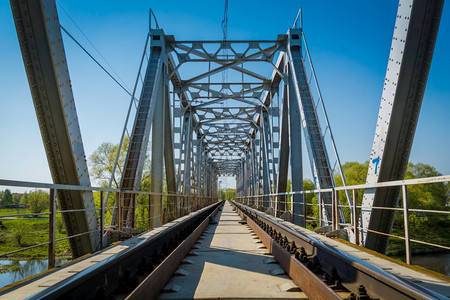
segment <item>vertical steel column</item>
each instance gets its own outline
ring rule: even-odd
[[[184,202],[182,206],[183,214],[187,211],[190,211],[191,183],[191,169],[192,135],[192,113],[190,107],[184,112],[183,123],[183,133],[182,137],[185,139],[180,142],[185,145],[184,152],[184,172],[182,181],[183,185],[182,191],[184,196]]]
[[[90,182],[76,109],[74,101],[56,6],[55,0],[10,0],[14,20],[27,76],[53,182],[59,184],[90,186]],[[78,257],[99,249],[98,228],[96,211],[92,192],[70,191],[58,190],[59,205],[61,210],[87,210],[63,214],[68,236],[88,232],[96,233],[80,235],[69,240],[73,257]]]
[[[261,137],[260,142],[260,146],[262,150],[261,152],[262,156],[263,180],[263,210],[266,211],[269,207],[269,198],[268,194],[270,194],[270,180],[269,176],[270,176],[269,168],[268,155],[268,151],[266,143],[266,138],[264,122],[262,122],[262,126],[260,128],[260,133]]]
[[[196,193],[197,209],[201,207],[202,207],[201,202],[201,188],[202,184],[201,175],[202,152],[202,143],[203,143],[202,139],[197,139],[196,152],[197,150],[196,157],[196,166],[195,170],[196,182]]]
[[[366,184],[404,179],[425,89],[437,35],[444,2],[443,0],[400,0],[397,15],[380,107],[368,172]],[[382,235],[367,231],[367,229],[384,233],[390,233],[394,222],[395,210],[380,210],[362,209],[361,220],[362,227],[361,238],[364,246],[376,251],[385,252],[389,240],[388,236]],[[398,202],[400,187],[365,190],[362,207],[396,207]]]
[[[303,190],[302,149],[301,132],[302,128],[301,123],[302,122],[299,103],[293,82],[294,78],[293,77],[292,70],[287,67],[289,72],[288,81],[289,79],[288,89],[289,125],[290,140],[291,160],[291,175],[292,179],[291,186],[292,191],[298,192]],[[293,215],[293,223],[305,227],[306,225],[305,211],[304,209],[305,205],[301,203],[304,198],[301,194],[293,194],[293,207],[292,211]]]
[[[257,159],[256,150],[255,139],[251,139],[251,145],[252,165],[252,195],[254,196],[258,194],[259,194],[258,188],[258,184],[257,183],[259,179],[259,170],[257,164]]]
[[[165,94],[164,101],[165,107],[164,112],[165,116],[164,121],[164,151],[165,173],[167,189],[168,194],[177,195],[177,188],[175,167],[174,154],[174,148],[172,132],[172,122],[170,104],[170,96],[168,87],[165,87]],[[176,218],[177,196],[167,196],[167,203],[168,219],[163,221],[165,222]]]
[[[289,160],[290,151],[289,150],[290,143],[289,142],[289,110],[288,85],[288,81],[285,81],[283,85],[283,101],[281,126],[279,163],[278,179],[277,194],[286,193],[288,180]],[[282,205],[280,206],[283,211],[287,211],[287,199],[286,195],[279,195],[278,197]]]
[[[163,192],[164,158],[164,145],[165,121],[166,113],[165,115],[166,89],[167,89],[165,76],[163,75],[167,72],[163,72],[162,76],[158,79],[160,83],[159,93],[155,99],[156,102],[154,110],[152,134],[151,171],[151,192],[156,194],[150,195],[150,222],[151,228],[162,226],[162,217],[163,209],[162,211],[163,196],[161,195]],[[165,65],[163,68],[167,68]]]

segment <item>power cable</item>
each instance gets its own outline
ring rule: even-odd
[[[60,27],[79,47],[102,69],[111,79],[113,79],[129,96],[133,97],[132,93],[125,87],[104,67],[87,51],[87,49],[82,46],[81,43],[76,40],[60,23]]]
[[[84,37],[88,42],[95,50],[109,67],[112,71],[114,73],[124,86],[126,86],[125,82],[124,81],[115,70],[108,61],[95,46],[90,40],[87,36],[82,30],[71,16],[63,6],[60,1],[57,0],[58,5],[60,6],[63,11],[75,26],[78,30]]]

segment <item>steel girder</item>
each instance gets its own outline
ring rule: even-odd
[[[288,93],[288,85],[283,83],[283,100],[281,118],[281,126],[279,162],[278,179],[278,183],[277,190],[279,206],[282,209],[277,209],[276,212],[283,211],[288,211],[288,207],[287,202],[288,199],[286,195],[279,195],[287,192],[288,177],[289,165],[290,145],[289,136],[290,128],[289,108]]]
[[[387,181],[402,180],[405,174],[430,67],[439,25],[444,2],[443,0],[400,0],[398,10],[379,112],[373,145],[370,157],[368,173],[366,183],[371,184]],[[381,252],[385,252],[389,238],[387,236],[368,231],[369,230],[390,234],[394,219],[395,211],[389,210],[371,209],[371,207],[396,207],[399,199],[399,188],[385,188],[374,190],[366,190],[362,203],[361,224],[362,230],[361,241],[365,247]]]
[[[293,81],[294,79],[292,75],[293,70],[286,66],[288,70],[288,75],[290,73],[287,94],[289,114],[289,128],[291,156],[291,174],[292,180],[291,187],[293,191],[303,191],[303,174],[302,170],[303,166],[302,161],[301,120],[300,106]],[[292,208],[293,220],[294,223],[304,227],[306,226],[306,205],[303,200],[306,198],[299,194],[293,194]]]
[[[167,186],[167,192],[173,195],[177,194],[173,140],[172,123],[168,75],[170,70],[169,58],[166,53],[164,32],[160,29],[151,29],[150,34],[150,56],[145,74],[131,136],[124,165],[124,169],[119,188],[123,191],[139,191],[141,183],[150,134],[152,131],[152,140],[151,155],[152,161],[150,173],[152,178],[151,183],[151,191],[148,223],[150,227],[160,226],[164,222],[163,205],[163,186],[164,170]],[[119,225],[119,229],[123,226],[135,226],[136,195],[129,193],[123,193],[121,202],[123,214],[123,221],[116,218],[114,223]],[[176,205],[176,196],[167,196],[167,206],[170,212],[174,212]],[[166,219],[174,219],[177,215],[166,215]],[[173,80],[177,80],[174,75]]]
[[[177,192],[185,196],[180,198],[179,209],[186,208],[196,204],[195,200],[191,203],[191,193],[197,200],[200,195],[212,196],[217,190],[217,176],[236,176],[238,193],[243,196],[265,194],[262,203],[264,209],[271,208],[278,210],[277,200],[270,202],[268,194],[277,191],[279,159],[284,159],[283,165],[288,159],[285,154],[279,154],[279,141],[275,139],[279,132],[279,108],[272,99],[279,94],[279,86],[283,79],[289,88],[285,95],[288,107],[291,106],[287,132],[294,132],[296,136],[289,135],[289,147],[295,147],[296,156],[291,157],[291,165],[295,170],[293,174],[293,186],[296,191],[302,190],[302,167],[297,155],[301,156],[301,136],[299,130],[301,121],[306,122],[303,114],[299,114],[298,105],[304,100],[300,98],[298,83],[305,84],[301,79],[291,77],[301,74],[303,66],[293,62],[293,56],[298,55],[291,46],[287,35],[280,35],[276,40],[266,41],[177,41],[171,36],[162,36],[160,40],[162,53],[167,59],[168,70],[167,78],[173,85],[174,136],[175,162],[178,166],[177,177]],[[302,196],[294,195],[294,220],[299,224],[304,224],[304,206],[300,206]],[[272,72],[271,76],[264,75],[260,70],[254,71],[249,63],[265,63]],[[281,186],[278,191],[286,190],[287,174],[287,167],[282,167]],[[184,69],[193,64],[200,71],[194,75]],[[320,160],[319,153],[310,151],[311,161]],[[324,180],[321,172],[318,180]],[[276,54],[278,58],[275,64]]]
[[[273,69],[273,61],[275,56],[284,45],[284,36],[276,40],[267,41],[176,41],[172,38],[166,42],[173,58],[173,70],[169,76],[176,73],[183,74],[185,66],[194,64],[198,65],[207,65],[203,72],[186,80],[180,80],[180,84],[175,91],[187,93],[189,99],[182,109],[191,111],[192,115],[191,124],[191,129],[203,143],[205,157],[210,158],[217,176],[235,175],[241,172],[240,168],[245,167],[245,163],[241,165],[234,164],[235,160],[245,160],[246,152],[251,142],[253,132],[259,127],[256,122],[260,113],[262,95],[270,89],[270,80],[265,76],[248,68],[243,64],[261,62],[268,63]],[[232,80],[220,80],[219,75],[229,71],[235,73]],[[180,139],[179,148],[179,155],[185,155],[182,149],[186,147]],[[273,157],[274,147],[271,143],[268,147],[269,157]],[[268,168],[276,182],[275,167]],[[185,176],[179,179],[184,182],[189,179]],[[270,158],[270,163],[277,163],[274,159]],[[179,163],[185,163],[183,159],[178,159]],[[272,131],[268,131],[268,135],[272,135]],[[194,178],[200,178],[197,174]],[[270,126],[265,126],[269,130]]]
[[[312,96],[311,88],[307,77],[305,64],[302,56],[301,41],[302,29],[293,28],[288,31],[289,38],[288,41],[287,53],[292,80],[299,105],[305,137],[306,144],[309,156],[315,186],[319,189],[329,188],[333,188],[335,185],[332,169],[329,160],[318,117]],[[324,210],[324,219],[331,222],[332,211],[331,206],[332,202],[332,198],[331,194],[326,193],[321,196],[325,204],[328,204]]]
[[[124,191],[139,191],[140,189],[142,175],[148,144],[149,136],[156,104],[161,101],[165,94],[164,89],[164,72],[166,68],[167,60],[165,53],[164,44],[161,40],[164,36],[162,30],[156,30],[151,33],[150,52],[150,56],[145,75],[138,107],[124,165],[124,169],[119,188]],[[122,195],[123,199],[119,202],[123,203],[123,218],[124,224],[119,224],[119,228],[124,225],[134,227],[134,220],[136,196],[134,194],[126,193]],[[116,223],[123,221],[116,218]],[[164,123],[157,123],[161,126]]]
[[[77,185],[89,187],[90,182],[80,130],[73,96],[60,28],[59,20],[54,0],[26,1],[10,0],[11,6],[27,75],[39,125],[53,181],[58,184]],[[92,192],[68,191],[58,190],[58,199],[61,210],[71,210],[86,209],[86,211],[64,213],[63,218],[69,236],[90,232],[86,234],[69,239],[73,257],[78,257],[97,250],[99,246],[97,217]]]

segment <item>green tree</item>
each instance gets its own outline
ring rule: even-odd
[[[12,237],[16,242],[18,246],[22,246],[22,238],[30,232],[30,227],[26,224],[23,222],[15,222],[17,223],[13,223],[13,225],[11,228],[11,235]]]
[[[49,208],[49,195],[48,193],[41,190],[35,190],[29,193],[24,193],[24,194],[21,199],[21,204],[27,205],[31,213],[40,213]]]
[[[113,172],[114,165],[117,155],[119,144],[104,142],[97,148],[89,158],[89,167],[91,176],[97,184],[103,187],[107,187]],[[135,215],[135,219],[136,227],[140,229],[147,229],[148,203],[148,195],[138,195],[136,200],[137,204]],[[122,175],[121,171],[123,170],[126,157],[129,140],[129,138],[125,138],[120,151],[116,169],[115,169],[111,188],[118,188],[120,184],[120,179]],[[147,156],[144,163],[144,166],[140,191],[150,191],[151,185],[150,175],[151,165],[150,161]],[[108,197],[107,206],[110,207],[115,205],[115,196],[112,192]],[[93,195],[97,205],[99,207],[100,199],[98,193]]]
[[[1,200],[1,205],[7,206],[8,205],[12,205],[13,203],[13,197],[10,190],[8,189],[6,189],[3,193]]]
[[[21,199],[21,197],[22,195],[17,193],[13,193],[12,196],[13,198],[12,203],[15,205],[19,204]]]
[[[442,182],[438,183],[425,184],[408,186],[408,203],[410,208],[437,209],[445,209],[447,202],[448,185]],[[420,163],[414,164],[409,162],[405,176],[405,179],[409,179],[430,177],[441,176],[442,174],[437,171],[434,167],[427,164]]]
[[[116,158],[119,145],[107,142],[103,142],[93,153],[89,158],[90,174],[99,185],[104,187],[108,186],[108,184],[112,174]],[[121,175],[121,171],[123,168],[126,156],[126,153],[129,140],[127,137],[122,145],[122,146],[117,163],[117,167],[114,173],[112,184],[112,188],[118,188]]]

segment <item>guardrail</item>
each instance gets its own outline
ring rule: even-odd
[[[411,264],[411,243],[415,243],[450,250],[450,247],[429,242],[412,239],[410,232],[410,213],[441,214],[448,216],[450,215],[450,210],[413,209],[409,208],[408,193],[408,186],[424,184],[442,183],[450,181],[450,175],[433,177],[383,182],[371,185],[366,184],[304,191],[295,191],[291,192],[249,196],[236,196],[235,200],[246,205],[255,207],[261,210],[263,201],[263,197],[270,197],[269,207],[273,210],[272,214],[279,216],[286,212],[292,215],[293,199],[292,195],[298,194],[302,195],[303,214],[299,215],[305,219],[318,221],[319,227],[326,226],[332,226],[332,230],[337,230],[343,228],[348,228],[353,230],[355,243],[359,245],[361,233],[370,232],[395,238],[400,239],[405,241],[406,263]],[[360,227],[359,212],[365,209],[392,210],[402,212],[403,216],[404,230],[404,236],[400,236],[376,231]],[[395,208],[381,207],[369,207],[358,205],[358,195],[357,191],[361,190],[365,191],[371,189],[385,188],[387,187],[397,187],[401,188],[402,207]],[[351,192],[353,201],[351,206],[339,203],[339,191]],[[350,218],[349,222],[339,223],[339,209],[344,209],[348,211]],[[332,208],[332,216],[331,221],[325,221],[322,217],[324,209],[328,206]],[[307,206],[314,206],[318,208],[318,216],[307,215]],[[306,198],[307,194],[317,194],[317,203],[307,203]],[[331,193],[332,203],[330,204],[323,203],[322,195],[326,193]],[[284,210],[279,208],[284,206]]]
[[[4,215],[0,215],[0,220],[33,216],[43,216],[48,217],[48,241],[4,253],[0,253],[0,257],[6,257],[16,253],[32,249],[39,247],[48,246],[48,269],[55,267],[56,255],[56,243],[76,237],[91,234],[99,234],[100,248],[95,250],[101,250],[106,246],[104,237],[105,231],[105,217],[110,220],[115,210],[119,217],[119,225],[117,229],[122,232],[124,225],[128,225],[127,221],[123,219],[124,211],[122,200],[124,194],[130,193],[140,197],[148,197],[148,204],[139,204],[131,209],[138,209],[147,210],[148,217],[139,221],[142,229],[151,229],[152,219],[159,217],[163,226],[164,220],[169,221],[185,215],[191,212],[207,206],[214,202],[217,202],[217,197],[201,197],[197,195],[185,195],[136,191],[123,191],[113,188],[91,187],[31,182],[0,179],[0,186],[7,187],[44,189],[49,191],[49,195],[48,204],[49,210],[45,212],[35,213],[21,213]],[[111,194],[114,199],[114,205],[110,206],[102,200],[99,200],[95,209],[89,209],[97,211],[97,219],[98,229],[79,233],[73,235],[56,238],[56,223],[57,215],[72,213],[90,211],[86,209],[57,210],[57,190],[74,191],[81,191],[99,193],[99,199],[102,199],[105,192]],[[150,201],[150,196],[163,196],[165,202],[157,205],[152,205]],[[150,212],[158,206],[161,215],[151,217]],[[167,202],[168,196],[176,200],[172,203]],[[182,205],[189,202],[192,205]],[[183,201],[189,198],[191,201]]]

